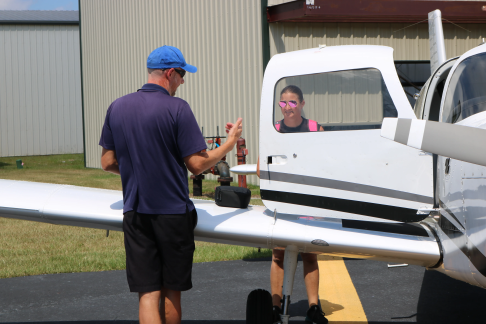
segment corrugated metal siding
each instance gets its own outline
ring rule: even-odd
[[[0,156],[42,155],[68,153],[82,153],[83,150],[79,37],[79,27],[70,25],[0,25],[0,95]]]
[[[360,44],[381,45],[394,47],[394,60],[430,60],[429,54],[428,27],[426,23],[405,28],[410,24],[366,23],[270,23],[270,56],[281,53],[316,47],[320,44],[324,44],[328,46]],[[460,27],[443,23],[447,58],[455,57],[480,44],[486,35],[486,24],[461,24]],[[467,29],[467,31],[459,27]]]
[[[152,50],[165,44],[180,48],[188,63],[198,67],[198,72],[194,74],[186,73],[185,82],[177,91],[177,95],[189,103],[206,136],[215,135],[217,125],[223,133],[226,122],[236,120],[240,115],[244,120],[244,136],[249,150],[248,163],[256,163],[258,155],[258,135],[260,95],[263,76],[260,4],[260,0],[230,1],[223,0],[207,1],[192,0],[184,1],[167,1],[149,0],[143,1],[121,0],[80,0],[83,71],[84,113],[85,120],[86,160],[87,167],[99,168],[101,148],[98,143],[107,108],[114,99],[139,89],[147,80],[146,58]],[[235,150],[228,155],[230,165],[236,165]],[[257,177],[251,177],[249,181],[255,183]]]
[[[78,11],[71,10],[67,11],[59,10],[0,10],[0,23],[5,24],[14,24],[13,22],[32,24],[34,24],[33,22],[53,24],[57,24],[62,23],[67,25],[73,23],[78,25],[79,19],[79,15]]]

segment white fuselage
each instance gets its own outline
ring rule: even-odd
[[[455,226],[453,227],[438,223],[435,227],[443,247],[443,264],[438,270],[454,278],[486,288],[486,277],[480,272],[486,273],[486,167],[453,159],[448,160],[449,168],[447,173],[446,168],[447,157],[439,156],[437,166],[437,191],[440,201],[440,214]],[[472,116],[457,123],[459,125],[486,129],[486,111]]]

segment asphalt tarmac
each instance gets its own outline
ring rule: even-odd
[[[413,266],[398,268],[388,268],[386,263],[362,260],[346,259],[345,263],[366,315],[368,321],[358,323],[486,323],[486,316],[482,312],[486,303],[486,290],[457,281],[437,272]],[[0,323],[111,324],[122,324],[137,323],[138,313],[137,294],[129,292],[124,271],[111,271],[107,272],[60,274],[0,279]],[[184,324],[214,323],[219,324],[238,324],[245,323],[246,298],[250,291],[257,288],[269,289],[269,279],[270,259],[261,259],[194,264],[193,289],[182,294]],[[298,263],[290,310],[292,323],[303,323],[307,305],[306,295],[302,272],[302,262]],[[346,312],[345,308],[336,304],[332,306],[335,312]],[[332,303],[332,296],[319,296],[327,302]]]

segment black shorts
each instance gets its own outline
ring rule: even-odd
[[[160,290],[162,287],[178,291],[184,291],[192,288],[191,274],[192,270],[193,254],[195,249],[194,236],[194,229],[197,223],[197,213],[195,209],[184,214],[162,215],[141,214],[131,211],[124,214],[123,225],[126,256],[126,269],[128,284],[131,292],[148,292]]]

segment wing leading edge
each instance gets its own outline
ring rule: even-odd
[[[432,267],[441,262],[441,253],[435,237],[428,227],[423,225],[398,223],[386,224],[375,222],[356,221],[285,214],[275,214],[262,206],[250,206],[245,209],[219,207],[212,201],[194,200],[198,213],[198,224],[195,231],[196,239],[204,241],[265,248],[284,248],[289,245],[296,245],[300,251],[404,263]],[[0,180],[0,216],[56,224],[115,230],[122,231],[122,193],[117,191],[70,186],[4,180]]]

